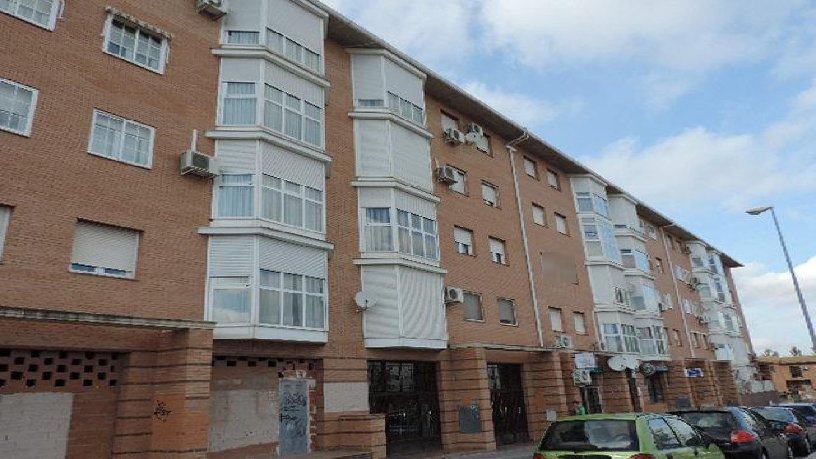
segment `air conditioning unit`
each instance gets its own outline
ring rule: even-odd
[[[215,159],[209,156],[194,150],[187,150],[181,155],[180,164],[180,169],[181,175],[185,175],[190,174],[202,177],[211,178],[218,175],[215,165]]]
[[[658,310],[662,312],[664,312],[668,310],[669,308],[662,302],[658,302]]]
[[[566,349],[571,349],[575,346],[571,337],[567,335],[561,335],[560,337],[561,343],[561,347],[562,347]]]
[[[468,126],[468,133],[470,133],[474,134],[479,137],[480,137],[484,136],[484,132],[482,127],[479,125],[475,123],[470,123]]]
[[[463,289],[459,288],[449,287],[445,287],[445,303],[459,303],[463,302],[464,294]]]
[[[457,180],[454,167],[449,166],[443,166],[436,169],[437,181],[450,185],[457,182]]]
[[[201,14],[208,15],[211,19],[216,20],[225,15],[227,12],[223,4],[223,0],[196,0],[196,10]]]
[[[453,128],[449,128],[444,131],[444,138],[446,143],[454,145],[460,145],[465,142],[465,137],[463,133],[457,129]]]
[[[553,348],[563,348],[563,344],[561,339],[561,335],[555,335],[554,337],[553,344]]]
[[[592,380],[590,371],[587,369],[575,369],[572,374],[573,380],[575,385],[586,385],[591,384]]]

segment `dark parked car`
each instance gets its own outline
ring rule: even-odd
[[[789,459],[793,457],[793,452],[788,439],[782,430],[772,428],[770,422],[744,408],[738,407],[725,407],[725,408],[678,411],[671,413],[680,417],[712,439],[720,448],[727,459]]]
[[[781,423],[779,428],[783,428],[786,434],[790,440],[795,454],[802,456],[806,456],[810,454],[812,450],[812,439],[816,439],[816,425],[812,422],[808,422],[804,416],[792,408],[776,406],[770,406],[766,407],[756,407],[751,409],[763,417],[771,421]]]

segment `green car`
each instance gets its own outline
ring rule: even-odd
[[[696,430],[680,418],[672,415],[641,413],[599,414],[565,417],[550,425],[532,459],[724,459],[722,452],[709,437]]]

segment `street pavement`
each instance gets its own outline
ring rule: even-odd
[[[501,447],[496,451],[479,453],[449,454],[441,457],[445,459],[531,459],[533,454],[535,443],[525,443],[527,444],[513,445],[505,447]],[[807,459],[816,459],[816,456],[814,456]]]

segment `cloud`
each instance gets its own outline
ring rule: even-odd
[[[745,267],[732,271],[754,346],[755,352],[760,353],[767,348],[775,349],[785,356],[792,345],[808,351],[811,347],[810,340],[790,275],[788,271],[777,272],[767,270],[766,266],[758,263],[748,263]],[[794,268],[807,303],[812,305],[816,298],[816,255]],[[810,308],[812,316],[814,309]]]
[[[719,202],[729,209],[741,209],[758,198],[766,198],[783,193],[816,191],[816,156],[810,147],[816,128],[816,81],[812,86],[801,93],[792,101],[789,113],[757,133],[718,133],[703,127],[695,127],[643,147],[636,137],[623,138],[607,146],[598,156],[582,158],[588,165],[617,184],[654,205],[672,210],[693,208],[704,202],[709,203]]]
[[[540,125],[557,117],[566,117],[575,115],[583,109],[584,103],[579,99],[573,99],[552,103],[531,97],[527,94],[510,92],[475,81],[470,81],[462,85],[463,89],[504,115],[524,125],[531,126]]]

